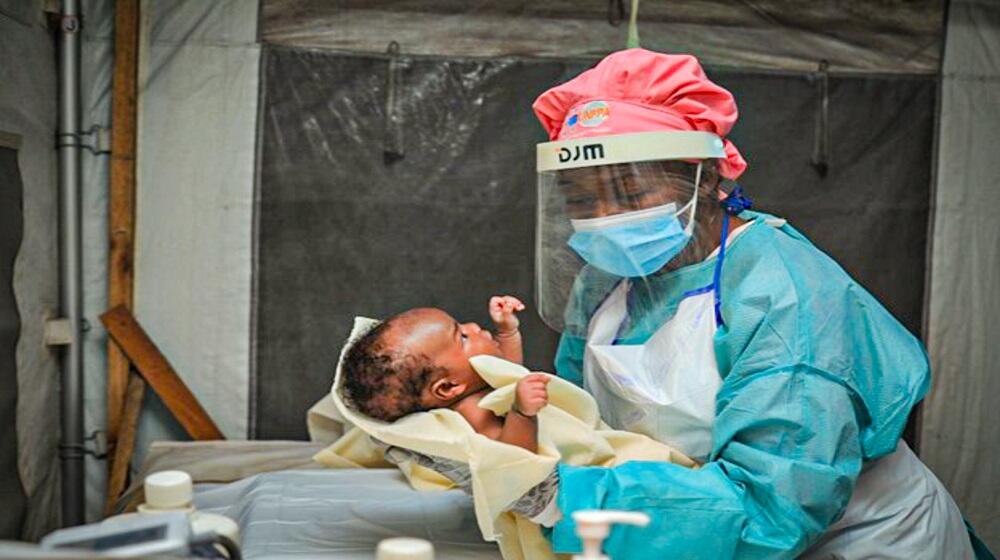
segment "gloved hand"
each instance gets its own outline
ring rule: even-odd
[[[516,513],[534,522],[547,526],[553,526],[561,517],[554,504],[559,484],[558,471],[554,470],[549,476],[507,507],[506,511]],[[391,446],[375,440],[376,445],[384,447],[386,460],[397,465],[406,461],[413,461],[423,467],[432,469],[450,480],[464,492],[471,495],[471,473],[467,464],[445,458],[429,456],[399,447]]]

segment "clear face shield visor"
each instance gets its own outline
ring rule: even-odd
[[[536,301],[540,315],[550,328],[583,337],[587,334],[585,318],[617,284],[627,277],[633,283],[645,283],[670,268],[698,236],[698,209],[714,202],[710,193],[699,192],[705,159],[724,157],[721,138],[702,132],[651,132],[546,143],[538,145],[538,210],[536,240]]]

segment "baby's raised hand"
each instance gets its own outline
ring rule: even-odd
[[[547,384],[552,380],[550,375],[543,373],[532,373],[518,380],[515,389],[515,396],[514,407],[515,411],[525,416],[534,417],[548,402]]]
[[[496,327],[499,334],[511,333],[517,331],[519,327],[519,320],[515,313],[525,310],[524,304],[516,298],[511,296],[494,296],[490,299],[489,306],[489,313],[492,321]]]

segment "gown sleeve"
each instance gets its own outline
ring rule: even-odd
[[[858,415],[850,390],[834,377],[805,365],[763,371],[724,385],[719,395],[712,459],[702,467],[694,470],[667,463],[631,462],[614,468],[559,466],[560,486],[557,501],[563,517],[550,534],[555,552],[563,553],[580,551],[571,514],[582,509],[619,509],[647,512],[653,521],[646,528],[616,527],[604,545],[611,557],[636,559],[673,558],[793,558],[818,539],[829,525],[845,510],[862,465]]]
[[[583,388],[583,364],[586,340],[590,319],[599,307],[618,285],[621,278],[609,275],[589,265],[583,268],[575,279],[564,315],[564,326],[555,357],[555,368],[557,375]]]
[[[583,363],[585,344],[585,340],[581,338],[565,333],[560,338],[555,359],[555,369],[558,376],[583,388]]]

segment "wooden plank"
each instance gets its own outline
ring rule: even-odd
[[[139,373],[162,400],[187,433],[195,440],[218,440],[225,439],[222,433],[168,361],[134,317],[122,304],[101,315],[101,320],[111,337],[120,347]]]
[[[132,308],[133,297],[134,226],[135,222],[135,164],[136,144],[139,0],[116,0],[115,5],[115,39],[112,112],[112,149],[110,166],[109,221],[108,296],[109,306],[123,305]],[[109,444],[114,444],[118,436],[129,374],[129,363],[116,344],[109,340],[108,344],[107,415]],[[113,469],[113,460],[108,466]]]
[[[134,449],[139,417],[146,384],[140,376],[133,374],[129,376],[123,412],[121,418],[121,429],[115,449],[107,486],[105,516],[113,515],[115,506],[126,486],[130,463]]]

